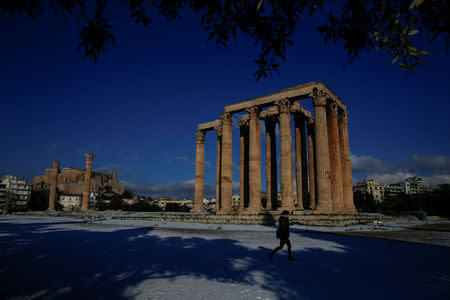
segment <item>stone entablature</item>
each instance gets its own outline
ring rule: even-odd
[[[199,124],[197,130],[195,184],[195,196],[193,212],[204,211],[202,200],[204,196],[204,152],[206,132],[221,127],[221,135],[217,143],[217,169],[216,192],[218,201],[216,207],[216,214],[227,214],[234,213],[231,203],[232,191],[232,147],[231,124],[234,113],[247,112],[238,123],[240,130],[240,174],[241,198],[238,212],[246,214],[259,214],[266,210],[296,210],[313,209],[318,212],[328,214],[357,214],[353,201],[352,181],[349,149],[346,105],[324,83],[310,82],[272,94],[225,106],[224,113],[220,114],[220,120]],[[260,120],[264,120],[266,128],[266,182],[268,199],[264,208],[261,199],[261,181]],[[277,164],[275,134],[275,125],[279,125],[280,139],[280,166],[281,206],[277,208]],[[314,110],[314,115],[302,107],[300,101],[311,97]],[[295,179],[296,183],[298,199],[293,199]],[[295,133],[292,137],[292,115],[294,119]],[[294,159],[293,145],[295,145],[295,166]],[[203,141],[199,144],[199,135]],[[296,175],[294,180],[294,169]]]

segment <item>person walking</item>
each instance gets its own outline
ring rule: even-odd
[[[285,209],[279,219],[279,227],[277,232],[277,236],[280,240],[280,245],[276,248],[270,252],[268,254],[270,259],[272,259],[276,252],[284,247],[285,243],[287,245],[288,249],[288,260],[291,261],[295,261],[295,259],[292,255],[291,248],[291,244],[289,238],[290,237],[289,230],[289,220],[290,212],[286,210]]]

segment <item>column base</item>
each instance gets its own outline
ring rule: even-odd
[[[205,212],[206,210],[204,208],[194,207],[190,210],[190,213],[196,213]]]

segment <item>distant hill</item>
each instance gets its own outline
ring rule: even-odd
[[[84,179],[84,170],[73,168],[63,168],[58,174],[58,181],[57,187],[62,194],[82,194],[82,191]],[[125,190],[125,185],[117,179],[117,173],[104,174],[99,172],[92,172],[91,181],[90,192],[98,192],[103,193],[107,191],[111,191],[117,194],[122,194]],[[45,175],[36,176],[32,183],[34,191],[50,190],[50,173],[51,169],[47,169]]]

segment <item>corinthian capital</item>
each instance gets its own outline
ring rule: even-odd
[[[232,121],[232,114],[230,113],[222,113],[221,112],[220,117],[222,120],[222,124],[225,125],[231,125]]]
[[[243,127],[245,127],[249,125],[248,122],[248,120],[241,120],[237,122],[238,126]]]
[[[53,161],[53,169],[59,169],[60,163],[59,161]]]
[[[279,108],[279,112],[282,113],[290,113],[290,109],[291,105],[290,101],[287,99],[283,99],[275,102],[275,106],[276,104]]]
[[[312,98],[313,102],[313,106],[324,106],[326,105],[326,101],[329,96],[325,91],[321,90],[313,92],[309,96]]]
[[[217,126],[213,129],[215,129],[216,133],[218,139],[222,137],[222,126]]]
[[[197,143],[201,143],[204,144],[205,142],[205,132],[202,130],[197,130],[196,133],[196,141]]]
[[[260,109],[256,106],[252,106],[252,107],[246,109],[246,111],[247,111],[249,115],[249,119],[254,120],[258,120],[259,118]]]
[[[91,153],[87,153],[85,154],[86,160],[86,162],[92,162],[95,156],[96,155]]]

